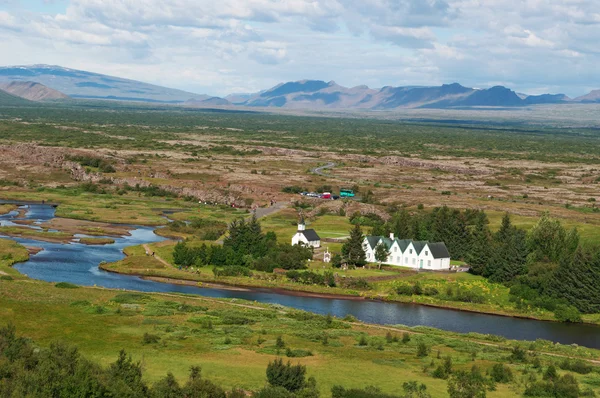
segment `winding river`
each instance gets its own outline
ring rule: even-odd
[[[40,247],[43,251],[31,256],[29,261],[15,265],[16,269],[32,278],[52,282],[68,282],[80,285],[132,290],[146,292],[168,292],[192,294],[218,298],[236,298],[267,303],[273,303],[321,314],[330,314],[340,317],[350,314],[367,323],[415,326],[420,325],[458,332],[474,332],[499,335],[512,339],[523,340],[544,339],[565,344],[575,344],[600,349],[600,327],[582,324],[565,324],[474,313],[409,304],[361,300],[350,300],[293,296],[265,290],[238,291],[169,284],[144,280],[138,277],[115,274],[100,270],[98,266],[101,261],[112,262],[124,258],[122,250],[128,246],[161,241],[165,239],[154,234],[153,228],[134,226],[131,235],[115,239],[115,243],[103,246],[88,246],[77,243],[64,244],[43,242],[29,239],[9,238],[25,245]],[[53,219],[55,210],[51,205],[27,205],[25,219],[34,221],[31,227],[36,228],[36,224]],[[0,225],[15,225],[11,222],[17,217],[18,211],[0,216]]]

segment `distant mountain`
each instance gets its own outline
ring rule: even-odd
[[[232,104],[226,99],[218,97],[211,97],[202,100],[196,99],[192,99],[185,102],[184,105],[189,106],[199,107],[218,106],[227,106]]]
[[[27,100],[9,93],[0,89],[0,106],[13,106],[30,105],[34,103],[32,102]]]
[[[600,103],[600,90],[595,90],[593,91],[592,91],[588,94],[575,98],[574,101],[576,101],[586,103]]]
[[[303,80],[303,81],[283,83],[257,94],[238,104],[253,107],[273,107],[297,109],[301,108],[316,109],[360,109],[387,110],[401,108],[442,108],[465,107],[514,107],[537,104],[560,103],[568,101],[568,97],[561,94],[557,95],[548,94],[537,96],[529,96],[517,93],[505,87],[498,86],[487,89],[475,89],[465,87],[457,83],[428,87],[415,86],[401,87],[384,87],[378,90],[363,86],[348,88],[338,85],[334,82],[327,82],[316,80]]]
[[[69,98],[68,96],[58,91],[36,82],[27,82],[13,81],[9,83],[0,83],[0,89],[19,97],[32,101],[60,100]]]
[[[30,66],[0,67],[0,83],[16,81],[23,82],[36,82],[63,93],[73,98],[106,99],[129,101],[136,101],[166,103],[182,103],[190,99],[205,100],[212,97],[159,86],[132,80],[56,66],[42,65],[34,65]]]
[[[538,104],[555,104],[566,103],[572,100],[569,97],[563,94],[545,94],[541,95],[536,95],[528,96],[524,99],[525,103],[529,105]]]

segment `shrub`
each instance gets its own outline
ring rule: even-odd
[[[268,364],[266,372],[268,382],[271,386],[284,388],[288,391],[294,392],[303,388],[306,383],[305,381],[306,367],[301,365],[291,365],[290,362],[284,364],[282,359],[280,358]]]
[[[497,383],[510,383],[513,379],[513,375],[511,369],[507,366],[500,363],[496,363],[492,368],[490,373],[490,377]]]
[[[0,275],[0,280],[7,281],[12,281],[14,280],[13,277],[12,277],[8,275]]]
[[[293,350],[289,348],[287,348],[286,352],[286,356],[289,357],[304,357],[313,356],[313,354],[310,350],[296,349]]]
[[[55,287],[65,289],[76,289],[80,287],[76,285],[66,282],[60,282],[56,284],[55,283]]]
[[[410,334],[408,332],[404,332],[403,335],[402,339],[402,343],[407,344],[411,339]]]
[[[365,335],[361,335],[361,336],[358,343],[359,346],[366,346],[368,345],[368,341]]]
[[[512,348],[510,357],[509,358],[511,362],[526,362],[527,358],[527,354],[525,350],[521,347],[517,345]]]
[[[150,344],[154,344],[159,342],[160,341],[160,337],[159,336],[147,333],[144,333],[142,341],[142,344],[146,345]]]
[[[581,374],[586,374],[591,373],[593,369],[591,365],[581,360],[571,361],[567,359],[564,359],[559,366],[561,369],[575,372]]]
[[[554,312],[556,319],[562,322],[577,323],[582,322],[581,314],[578,309],[573,306],[561,304],[558,304]]]
[[[430,348],[423,342],[422,341],[418,343],[417,350],[417,357],[421,358],[424,357],[428,356],[430,352]]]
[[[278,336],[276,340],[276,348],[281,349],[285,348],[285,343],[282,337],[283,336]]]
[[[439,293],[438,289],[432,286],[426,286],[423,290],[423,294],[427,296],[437,296]]]
[[[403,295],[412,296],[413,294],[413,288],[411,285],[407,284],[401,284],[397,286],[396,287],[396,293],[399,295]]]

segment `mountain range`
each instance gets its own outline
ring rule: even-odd
[[[517,93],[509,88],[498,86],[486,89],[467,88],[457,83],[435,86],[412,86],[396,87],[388,86],[378,89],[360,86],[350,88],[339,85],[333,81],[307,80],[282,83],[263,91],[247,94],[233,94],[223,98],[183,91],[122,78],[50,65],[0,67],[0,89],[20,97],[35,101],[52,99],[73,98],[150,102],[181,105],[191,107],[244,107],[302,109],[324,109],[389,110],[407,108],[435,108],[439,109],[473,107],[516,107],[543,104],[586,103],[600,103],[600,89],[572,100],[564,94],[529,95]]]

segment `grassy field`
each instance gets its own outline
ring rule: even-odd
[[[29,254],[25,247],[11,240],[5,239],[0,239],[0,277],[22,279],[23,277],[20,273],[13,269],[11,266],[16,263],[25,261],[29,259]]]
[[[475,335],[467,336],[420,328],[412,329],[410,342],[395,341],[393,337],[401,339],[404,328],[388,329],[357,324],[278,307],[234,300],[220,300],[172,295],[127,293],[91,288],[62,289],[44,282],[0,280],[0,316],[2,320],[15,324],[19,332],[45,346],[54,341],[67,341],[78,346],[83,354],[106,365],[115,360],[120,349],[125,348],[137,361],[141,359],[148,381],[154,381],[170,370],[180,380],[186,378],[190,365],[201,365],[205,376],[225,386],[256,390],[265,384],[265,369],[268,362],[279,355],[285,357],[287,348],[304,356],[290,360],[307,365],[309,375],[315,376],[323,395],[327,397],[332,386],[338,384],[348,387],[363,387],[367,384],[374,385],[389,393],[396,392],[403,382],[413,380],[425,383],[433,397],[446,397],[446,380],[432,378],[431,373],[446,356],[451,356],[455,370],[468,369],[475,364],[485,371],[497,362],[507,363],[511,347],[517,343]],[[541,354],[547,352],[589,359],[600,357],[599,351],[538,342],[524,347],[535,350],[543,366],[559,362],[561,358]],[[516,380],[509,384],[498,384],[496,391],[487,393],[489,397],[519,396],[533,369],[531,363],[509,363]],[[600,373],[594,371],[586,375],[576,375],[582,386],[597,389]],[[419,341],[425,343],[431,350],[429,356],[418,358],[416,354]],[[144,344],[144,333],[156,336],[159,342]],[[274,341],[281,335],[287,347],[277,350]],[[327,344],[323,344],[323,336],[327,336]],[[360,377],[356,377],[356,370],[360,368]]]

